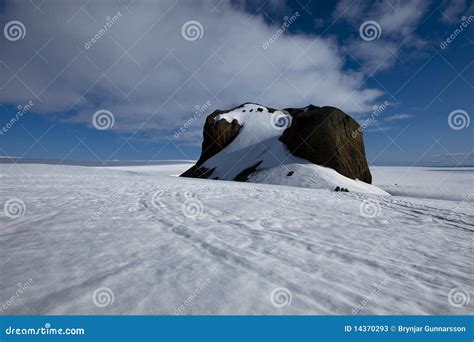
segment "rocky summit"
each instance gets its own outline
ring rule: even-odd
[[[252,103],[246,103],[228,110],[217,110],[208,116],[204,125],[202,149],[200,157],[196,164],[180,176],[186,177],[255,182],[315,188],[325,188],[333,190],[338,186],[356,192],[383,193],[383,191],[370,184],[372,180],[365,153],[362,131],[358,123],[351,117],[335,107],[319,107],[312,105],[302,108],[276,109]]]

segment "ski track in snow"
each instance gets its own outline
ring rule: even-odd
[[[405,197],[368,195],[272,185],[169,177],[185,169],[189,165],[102,168],[42,165],[0,165],[0,204],[15,196],[25,202],[25,216],[13,219],[0,214],[0,305],[10,303],[0,314],[174,314],[179,306],[181,314],[470,314],[474,307],[474,297],[465,307],[450,306],[447,293],[454,288],[462,288],[472,294],[474,281],[472,256],[474,216],[472,202],[421,199]],[[277,308],[272,305],[269,294],[277,287],[286,287],[291,293],[293,299],[287,307]],[[104,308],[94,305],[92,292],[101,287],[108,287],[113,293],[113,302]],[[32,278],[33,284],[12,301],[19,285]]]

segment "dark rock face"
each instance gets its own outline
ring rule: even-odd
[[[243,170],[233,179],[234,181],[245,182],[247,181],[251,173],[255,172],[257,168],[262,162],[263,161],[260,161],[255,164]]]
[[[203,178],[208,178],[213,171],[202,167],[201,166],[204,162],[221,151],[233,141],[238,134],[242,126],[234,119],[231,124],[225,120],[222,120],[215,122],[215,117],[222,114],[232,111],[233,109],[228,110],[216,110],[206,118],[206,120],[203,131],[203,140],[201,154],[199,159],[196,164],[181,175],[182,177]]]
[[[216,122],[214,120],[217,115],[223,114],[229,112],[229,111],[216,110],[206,118],[203,133],[203,139],[201,156],[197,163],[198,164],[202,164],[202,163],[221,151],[232,142],[237,135],[241,127],[237,120],[234,120],[230,123],[225,120],[221,120]]]
[[[280,139],[288,148],[293,155],[310,161],[316,164],[332,168],[344,176],[354,179],[358,179],[367,183],[371,183],[372,177],[367,163],[362,135],[359,130],[359,124],[349,116],[337,108],[331,107],[317,107],[312,105],[304,109],[286,109],[292,116],[292,124],[283,133]]]

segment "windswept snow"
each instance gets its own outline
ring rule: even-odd
[[[375,186],[343,176],[332,169],[316,165],[304,159],[293,156],[279,139],[284,130],[291,124],[291,116],[283,111],[270,112],[266,107],[254,104],[247,104],[230,112],[216,116],[215,121],[224,120],[231,122],[236,119],[242,127],[238,135],[227,147],[204,163],[203,167],[210,169],[216,168],[210,177],[222,180],[232,180],[244,169],[252,167],[261,161],[256,170],[249,178],[248,182],[285,185],[308,188],[334,190],[337,186],[347,188],[352,192],[388,195],[388,193]]]
[[[350,189],[351,192],[372,194],[381,195],[389,195],[387,192],[373,185],[360,181],[351,179],[340,174],[336,171],[330,168],[320,166],[310,163],[295,163],[291,164],[289,163],[284,165],[278,166],[250,175],[249,182],[293,186],[318,189],[334,190],[337,186]],[[291,176],[288,176],[289,172],[293,172]]]
[[[451,201],[346,193],[317,189],[172,177],[186,169],[186,165],[169,166],[104,168],[23,164],[19,165],[0,165],[0,202],[2,206],[11,198],[24,201],[22,216],[0,214],[0,314],[339,314],[471,314],[474,307],[473,301],[454,302],[453,293],[472,295],[474,280],[472,255],[474,216],[472,202]],[[279,308],[272,304],[271,295],[276,288],[286,288],[292,299]],[[18,288],[27,282],[31,285],[19,294]],[[452,173],[450,179],[453,183],[459,174]],[[98,298],[98,292],[108,296]]]
[[[371,170],[374,180],[374,184],[394,195],[424,198],[452,200],[459,201],[474,200],[474,167],[462,167],[458,168],[438,167],[404,167],[382,166],[372,166]]]

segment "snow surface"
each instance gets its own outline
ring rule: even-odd
[[[231,182],[171,177],[184,171],[188,165],[102,168],[52,165],[0,165],[0,204],[12,198],[23,199],[26,209],[22,217],[9,218],[0,212],[0,314],[362,314],[473,314],[474,300],[460,307],[449,304],[448,293],[454,289],[463,289],[472,294],[474,281],[472,256],[474,216],[472,201],[453,201],[407,197],[369,195],[263,184]],[[449,175],[450,192],[472,193],[472,183],[467,184],[462,173],[454,172]],[[272,306],[271,292],[278,287],[288,288],[292,300],[286,307]],[[94,304],[93,293],[105,286],[114,296],[103,308]],[[398,172],[399,168],[378,168],[374,179],[379,185],[383,175]],[[33,284],[17,296],[18,287],[31,279]]]
[[[425,198],[431,198],[461,201],[465,200],[469,193],[474,197],[474,167],[462,167],[458,168],[440,167],[407,167],[379,166],[372,166],[370,169],[373,176],[373,183],[387,191],[391,194],[405,196]]]
[[[189,163],[165,165],[161,165],[158,167],[155,165],[130,166],[108,167],[111,170],[122,170],[134,174],[158,175],[173,176],[177,177],[187,169],[193,166],[196,162],[191,162]]]
[[[242,127],[238,135],[227,147],[204,163],[203,167],[210,169],[216,168],[209,178],[218,177],[219,180],[233,180],[241,171],[254,165],[258,162],[263,161],[249,178],[249,182],[285,185],[309,188],[333,190],[338,186],[346,188],[352,192],[388,195],[388,193],[377,187],[361,181],[351,179],[340,174],[332,169],[316,165],[304,159],[293,156],[279,139],[284,130],[291,124],[291,116],[283,111],[278,110],[271,113],[266,107],[255,104],[247,104],[227,113],[216,116],[215,121],[224,120],[231,122],[236,119]]]

